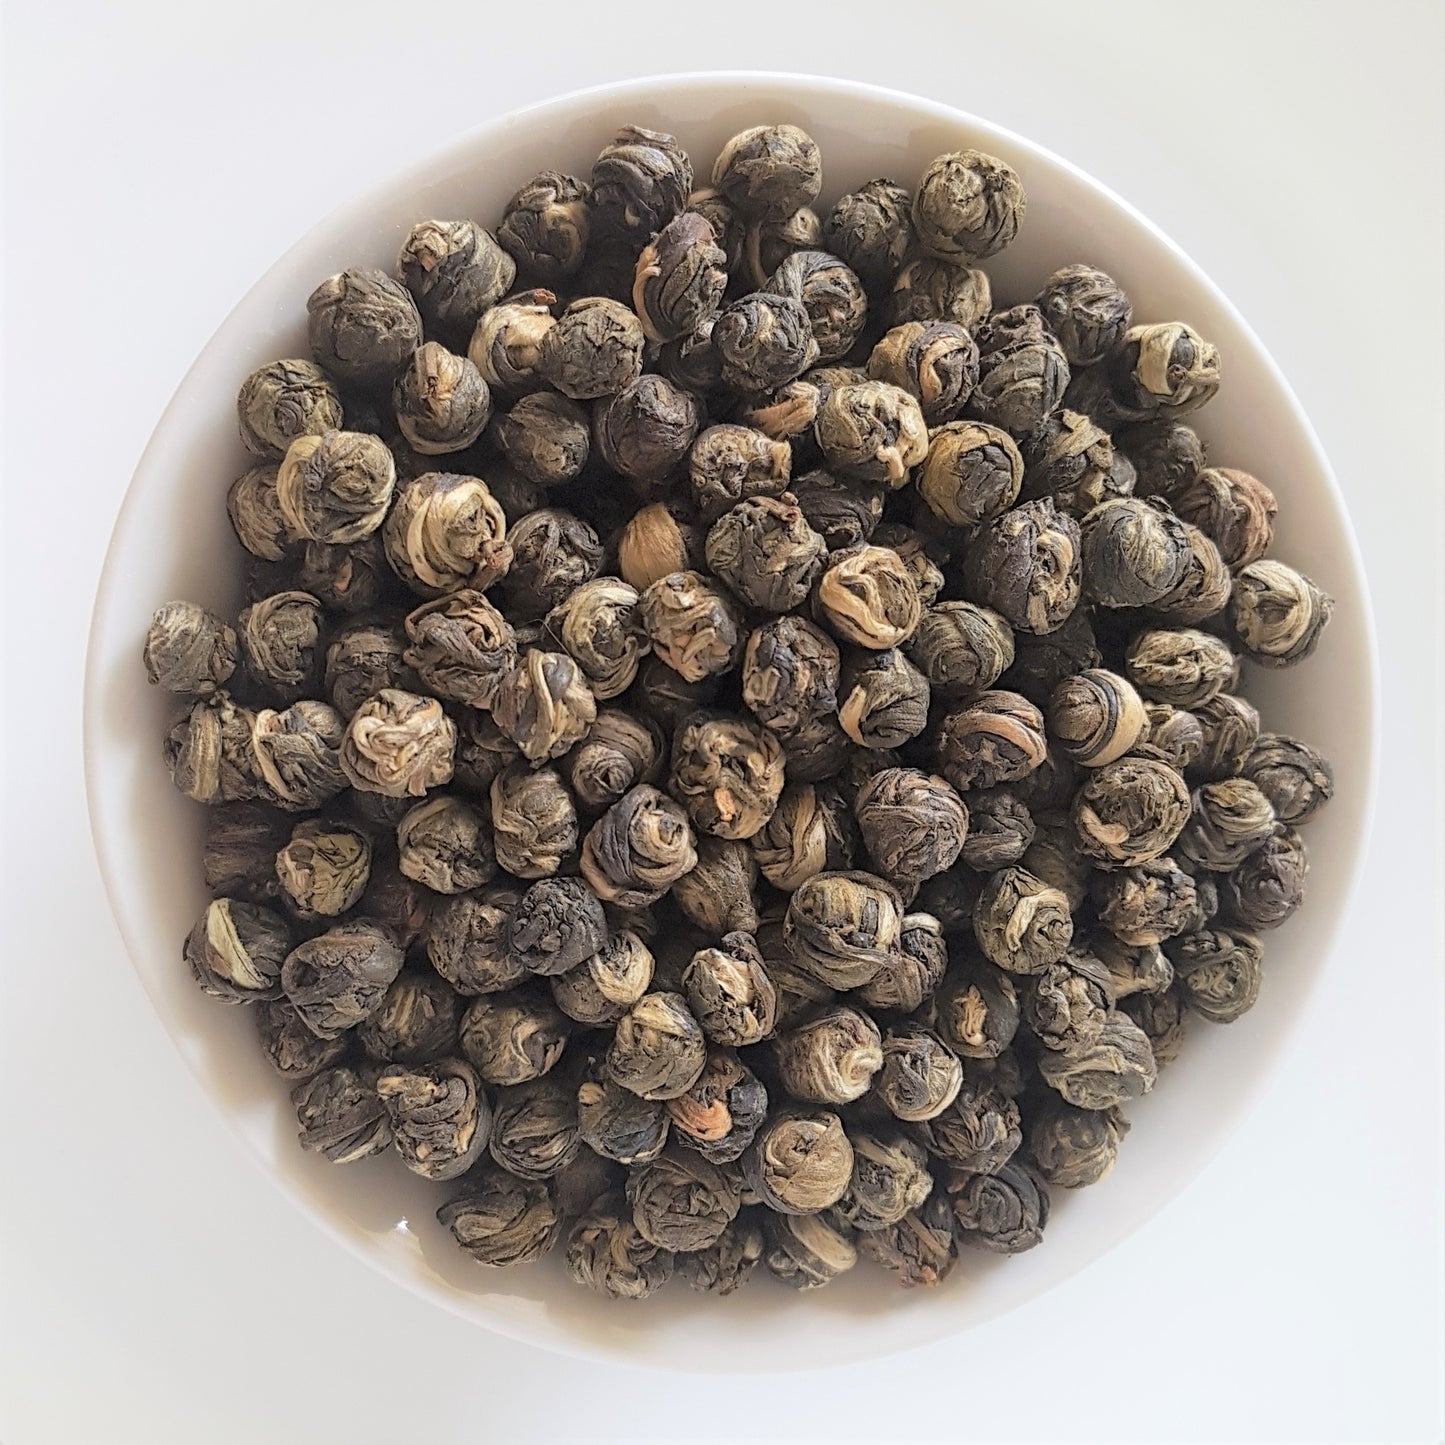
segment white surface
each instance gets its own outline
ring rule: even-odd
[[[150,441],[123,504],[97,597],[86,665],[85,773],[103,880],[134,965],[183,1058],[254,1156],[321,1228],[378,1271],[456,1313],[519,1340],[606,1360],[685,1371],[708,1367],[771,1373],[874,1359],[990,1322],[1086,1268],[1156,1215],[1207,1166],[1271,1078],[1327,965],[1368,831],[1376,763],[1375,669],[1361,566],[1330,470],[1286,385],[1237,316],[1197,270],[1145,222],[1077,172],[1016,136],[932,103],[839,81],[736,73],[593,88],[474,131],[326,220],[274,265],[230,315],[185,378]],[[239,379],[274,357],[305,351],[302,297],[344,263],[390,264],[417,214],[498,216],[516,185],[546,166],[584,171],[606,139],[630,121],[669,128],[700,161],[757,115],[804,125],[827,159],[822,207],[877,174],[916,176],[937,153],[970,145],[1008,158],[1029,190],[1028,216],[1019,239],[988,266],[996,306],[1032,296],[1043,278],[1083,252],[1125,284],[1140,317],[1185,316],[1218,346],[1226,385],[1196,423],[1217,464],[1244,463],[1271,483],[1280,503],[1273,548],[1335,598],[1335,617],[1308,666],[1287,672],[1252,670],[1246,685],[1268,728],[1306,737],[1334,762],[1338,784],[1328,811],[1310,826],[1311,905],[1268,939],[1268,981],[1246,1027],[1196,1030],[1162,1087],[1127,1110],[1132,1129],[1120,1166],[1095,1190],[1055,1193],[1046,1247],[1012,1260],[968,1249],[947,1288],[906,1294],[863,1267],[822,1293],[800,1294],[765,1281],[724,1302],[678,1287],[623,1309],[570,1283],[559,1261],[521,1272],[477,1269],[433,1218],[440,1194],[390,1156],[343,1170],[296,1148],[294,1110],[257,1045],[248,1011],[217,1009],[176,962],[176,948],[206,904],[196,858],[205,812],[178,795],[157,762],[157,741],[178,712],[175,701],[147,684],[135,656],[154,606],[179,595],[234,616],[243,561],[219,498],[224,479],[249,467],[229,402]]]
[[[121,489],[170,390],[236,297],[307,225],[415,151],[491,113],[580,83],[697,63],[699,42],[683,42],[692,10],[564,25],[554,11],[485,19],[483,7],[254,6],[219,28],[196,8],[133,4],[124,24],[100,6],[9,16],[6,35],[5,740],[4,1156],[0,1433],[10,1445],[64,1442],[442,1439],[689,1438],[1436,1439],[1440,1432],[1440,654],[1441,14],[1430,4],[1355,5],[1164,7],[1015,6],[963,17],[955,6],[886,6],[887,25],[814,9],[805,28],[773,7],[730,6],[706,57],[718,65],[772,62],[878,80],[957,102],[1061,150],[1140,206],[1192,253],[1250,319],[1295,385],[1345,486],[1372,570],[1386,678],[1387,754],[1374,856],[1360,904],[1288,1061],[1241,1132],[1193,1189],[1102,1264],[998,1325],[879,1367],[726,1389],[568,1362],[481,1334],[369,1276],[295,1214],[214,1123],[139,992],[100,897],[81,806],[77,693],[89,593]],[[35,697],[63,721],[31,732],[25,720]],[[1089,1343],[1093,1366],[1039,1367]],[[46,833],[35,827],[40,778],[49,778]],[[1118,82],[1105,90],[1091,59],[1106,56]],[[1390,989],[1392,1008],[1362,1006],[1371,988]],[[307,1295],[285,1289],[304,1264]]]

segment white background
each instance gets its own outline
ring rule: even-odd
[[[0,941],[0,1436],[9,1445],[611,1440],[1438,1440],[1441,1435],[1441,1053],[1442,91],[1443,11],[1433,0],[1193,3],[737,3],[563,4],[131,0],[131,4],[7,4],[4,40],[5,136],[3,594],[4,915]],[[103,903],[83,809],[78,688],[88,612],[112,517],[152,425],[191,359],[237,298],[292,240],[337,204],[460,130],[521,103],[612,78],[707,66],[815,70],[914,90],[991,118],[1063,153],[1137,204],[1195,257],[1249,318],[1301,395],[1345,488],[1370,568],[1382,650],[1387,738],[1378,818],[1363,889],[1303,1029],[1246,1125],[1200,1181],[1126,1245],[1051,1295],[983,1330],[877,1366],[790,1378],[697,1381],[567,1361],[479,1332],[374,1278],[297,1216],[226,1135],[149,1011]]]

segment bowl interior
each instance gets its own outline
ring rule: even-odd
[[[1195,266],[1136,212],[1071,166],[1016,136],[942,105],[858,85],[803,77],[747,74],[670,77],[590,91],[492,121],[319,225],[272,268],[235,309],[186,376],[155,432],[122,504],[97,598],[86,675],[85,754],[92,822],[107,890],[136,970],[189,1067],[258,1162],[310,1218],[372,1267],[457,1314],[522,1340],[588,1355],[690,1370],[790,1370],[879,1356],[987,1321],[1097,1260],[1182,1189],[1220,1147],[1279,1056],[1308,991],[1323,971],[1366,836],[1374,763],[1374,663],[1363,577],[1344,507],[1319,446],[1287,385],[1243,321]],[[1193,419],[1217,464],[1241,466],[1266,479],[1281,501],[1275,554],[1306,571],[1337,599],[1336,616],[1312,662],[1287,674],[1251,675],[1248,686],[1270,728],[1299,733],[1336,762],[1338,796],[1310,831],[1311,899],[1301,914],[1268,939],[1265,986],[1256,1009],[1230,1029],[1196,1023],[1183,1056],[1130,1114],[1134,1127],[1111,1177],[1089,1191],[1060,1197],[1044,1246],[1011,1260],[966,1251],[954,1278],[935,1292],[903,1292],[868,1267],[801,1297],[765,1281],[721,1302],[674,1285],[641,1305],[610,1305],[571,1284],[555,1262],[512,1272],[490,1272],[468,1261],[432,1217],[441,1194],[388,1157],[341,1169],[298,1149],[285,1089],[256,1048],[251,1017],[202,996],[180,963],[180,943],[205,901],[197,860],[203,811],[173,791],[160,760],[160,739],[176,709],[143,679],[139,649],[151,609],[171,597],[193,598],[225,612],[238,605],[243,558],[224,516],[225,488],[249,462],[237,439],[232,398],[250,369],[277,356],[304,355],[304,300],[317,281],[350,263],[390,267],[404,233],[422,216],[470,215],[491,225],[520,183],[545,167],[582,174],[616,126],[629,122],[678,133],[703,173],[727,136],[758,121],[797,122],[819,141],[826,166],[823,204],[876,175],[911,182],[934,154],[972,145],[1006,157],[1024,177],[1030,207],[1018,242],[988,265],[998,305],[1028,299],[1058,264],[1087,259],[1124,283],[1141,319],[1187,318],[1220,347],[1225,380],[1219,398]]]

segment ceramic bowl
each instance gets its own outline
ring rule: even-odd
[[[1092,1265],[1160,1210],[1208,1164],[1281,1060],[1290,1033],[1327,966],[1366,835],[1374,772],[1375,668],[1362,567],[1338,488],[1302,409],[1256,336],[1206,276],[1137,211],[1064,160],[1018,136],[943,104],[847,82],[776,74],[710,74],[633,81],[572,95],[487,122],[322,222],[280,259],[237,305],[178,387],[124,496],[98,590],[86,669],[85,762],[94,836],[112,906],[138,976],[197,1081],[256,1161],[319,1228],[369,1267],[459,1316],[523,1341],[580,1354],[683,1370],[776,1371],[864,1360],[982,1325]],[[1224,384],[1214,403],[1190,419],[1207,440],[1212,460],[1256,472],[1279,496],[1276,554],[1312,576],[1337,599],[1334,620],[1308,665],[1247,680],[1270,728],[1303,734],[1335,761],[1339,793],[1308,833],[1312,867],[1308,906],[1270,938],[1259,1005],[1230,1028],[1196,1023],[1182,1057],[1130,1114],[1134,1127],[1108,1180],[1076,1194],[1059,1191],[1044,1245],[1012,1259],[967,1250],[954,1275],[935,1291],[903,1291],[873,1267],[861,1267],[827,1289],[799,1295],[764,1280],[723,1301],[674,1285],[641,1304],[611,1304],[572,1284],[558,1262],[498,1273],[472,1263],[433,1219],[440,1192],[387,1157],[341,1168],[298,1149],[286,1089],[259,1052],[248,1010],[222,1007],[198,991],[180,960],[181,942],[205,902],[197,859],[204,811],[175,792],[161,763],[160,742],[176,703],[145,682],[139,652],[149,614],[160,601],[183,596],[233,614],[244,566],[223,506],[228,482],[249,464],[237,437],[233,397],[247,372],[274,357],[305,354],[305,298],[319,280],[352,263],[391,268],[402,236],[421,217],[463,215],[494,223],[513,190],[544,167],[586,175],[599,148],[624,122],[677,133],[704,173],[727,136],[758,122],[796,122],[817,139],[826,165],[822,206],[873,176],[911,183],[934,155],[972,145],[1008,159],[1026,183],[1029,212],[1017,242],[988,265],[998,305],[1029,299],[1056,266],[1082,259],[1104,267],[1126,286],[1140,319],[1186,318],[1220,347]]]

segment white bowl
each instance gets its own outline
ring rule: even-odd
[[[589,1356],[688,1370],[770,1371],[841,1363],[887,1354],[991,1320],[1093,1263],[1164,1206],[1207,1165],[1265,1082],[1326,965],[1360,860],[1374,784],[1377,686],[1365,581],[1344,506],[1318,442],[1286,382],[1240,316],[1202,273],[1139,213],[1072,166],[1022,138],[941,104],[852,83],[774,74],[713,74],[635,81],[576,94],[489,122],[323,222],[286,254],[241,301],[191,368],[157,427],[123,502],[100,582],[90,641],[85,692],[85,762],[94,835],[111,903],[140,980],[196,1078],[252,1155],[309,1218],[368,1265],[454,1313],[520,1340]],[[222,1007],[196,989],[180,960],[180,943],[205,901],[197,864],[203,812],[171,788],[159,751],[175,703],[144,682],[139,645],[153,606],[179,596],[226,611],[238,605],[242,564],[223,507],[227,483],[249,463],[236,435],[233,396],[250,369],[277,356],[304,355],[304,300],[318,280],[352,263],[390,268],[404,233],[420,217],[466,215],[492,223],[517,185],[549,166],[585,175],[602,142],[628,121],[678,134],[704,173],[723,140],[750,123],[797,122],[818,140],[826,164],[824,202],[877,175],[911,183],[933,155],[971,145],[1007,158],[1026,183],[1029,211],[1018,241],[988,267],[999,304],[1028,299],[1055,266],[1082,258],[1105,267],[1127,287],[1140,319],[1188,319],[1220,347],[1225,384],[1216,401],[1193,418],[1217,464],[1242,466],[1266,480],[1281,501],[1275,554],[1301,568],[1336,598],[1335,616],[1315,657],[1301,668],[1248,679],[1269,728],[1302,734],[1336,762],[1338,795],[1309,832],[1312,869],[1307,907],[1267,941],[1266,979],[1257,1008],[1229,1029],[1196,1022],[1183,1056],[1130,1114],[1134,1126],[1109,1179],[1077,1194],[1060,1191],[1043,1246],[1013,1259],[968,1252],[942,1288],[907,1292],[876,1270],[861,1267],[826,1290],[798,1295],[763,1280],[723,1301],[675,1285],[642,1304],[610,1304],[571,1283],[556,1263],[497,1273],[471,1263],[432,1218],[440,1194],[388,1157],[342,1168],[299,1150],[285,1088],[260,1054],[247,1010]]]

